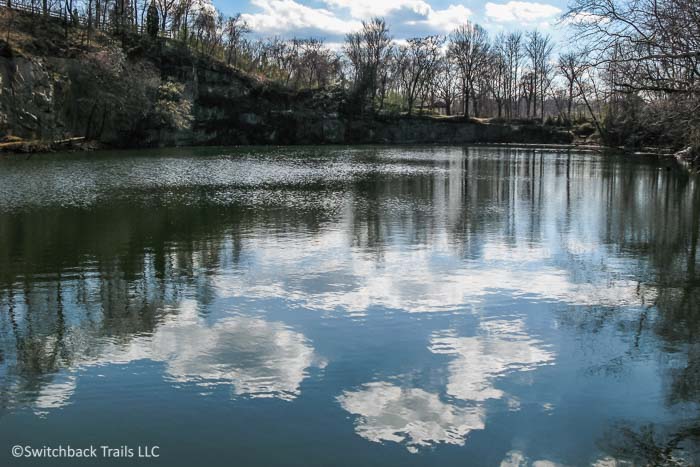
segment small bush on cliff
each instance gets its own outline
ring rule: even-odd
[[[192,107],[191,102],[184,95],[184,85],[170,80],[161,84],[158,89],[155,107],[154,114],[159,123],[171,129],[178,130],[183,130],[189,128],[193,118],[191,113]]]

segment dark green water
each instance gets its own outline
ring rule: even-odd
[[[623,458],[639,465],[669,461],[697,464],[700,432],[700,285],[697,254],[700,219],[699,180],[659,160],[563,151],[478,148],[364,148],[209,149],[0,158],[0,465],[326,466],[611,465]],[[132,447],[158,446],[158,458],[74,460],[12,458],[14,446]]]

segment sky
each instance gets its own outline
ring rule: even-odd
[[[227,15],[241,13],[257,36],[312,37],[323,39],[330,44],[342,42],[346,33],[357,30],[363,20],[376,16],[384,17],[389,25],[393,38],[398,40],[434,34],[446,34],[467,20],[480,24],[492,34],[517,30],[525,31],[535,29],[551,34],[560,44],[567,39],[562,27],[557,24],[560,17],[566,10],[568,0],[539,0],[535,1],[507,0],[213,0],[214,4]]]

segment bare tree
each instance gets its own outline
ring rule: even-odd
[[[510,33],[506,38],[505,42],[502,46],[502,53],[505,59],[508,71],[508,75],[506,93],[508,104],[506,108],[506,113],[508,118],[512,118],[514,112],[518,115],[519,87],[521,68],[523,57],[522,34],[519,32]]]
[[[469,118],[469,110],[470,98],[474,96],[474,90],[477,78],[483,71],[488,55],[489,47],[488,34],[481,26],[469,22],[457,28],[450,36],[449,54],[455,61],[459,68],[462,82],[462,92],[464,104],[464,116]]]
[[[223,15],[215,9],[209,8],[200,8],[194,22],[193,27],[197,43],[199,44],[203,53],[212,54],[217,48],[222,48],[223,39],[222,35],[223,31]]]
[[[228,65],[238,66],[242,43],[245,35],[251,32],[251,30],[247,23],[242,19],[240,13],[226,19],[224,26],[224,34],[226,42],[226,57]]]
[[[511,70],[509,66],[509,52],[507,48],[507,39],[502,33],[496,37],[494,46],[488,58],[487,65],[488,72],[485,74],[488,77],[487,84],[489,91],[497,106],[497,117],[502,119],[504,103],[509,99],[510,85],[510,74]]]
[[[525,100],[526,110],[526,115],[528,119],[531,117],[531,105],[533,108],[533,113],[535,112],[536,92],[536,84],[537,80],[534,72],[530,71],[523,74],[521,77],[519,85],[521,98]]]
[[[535,30],[527,35],[527,41],[525,47],[530,62],[531,72],[533,73],[534,85],[532,89],[534,98],[533,101],[533,117],[537,117],[537,105],[538,99],[540,104],[541,119],[544,123],[545,113],[544,103],[546,93],[551,82],[549,76],[553,68],[550,61],[553,50],[553,44],[549,35],[544,35]]]
[[[638,0],[627,2],[616,0],[575,0],[565,18],[572,27],[587,57],[586,66],[587,72],[599,79],[606,92],[605,99],[607,112],[602,122],[597,122],[603,137],[609,141],[617,134],[615,144],[638,144],[640,134],[646,134],[647,139],[657,145],[663,139],[673,146],[686,143],[700,145],[700,141],[692,142],[690,135],[698,134],[700,102],[700,2],[693,0]],[[628,137],[620,139],[618,135],[626,133]]]
[[[443,57],[438,66],[438,72],[436,73],[433,87],[435,88],[438,98],[444,102],[446,114],[452,115],[453,106],[460,92],[459,75],[459,71],[456,65],[447,57]]]
[[[577,79],[582,72],[583,74],[583,63],[581,55],[573,52],[569,52],[559,56],[558,67],[560,72],[566,81],[567,101],[567,110],[566,117],[569,123],[572,121],[572,111],[574,100],[579,94],[579,89],[577,89]]]
[[[175,5],[172,12],[171,27],[175,37],[178,37],[186,43],[190,39],[191,25],[192,20],[197,18],[197,13],[201,6],[197,0],[179,0]]]
[[[164,32],[167,31],[168,20],[170,19],[170,15],[175,10],[178,0],[155,0],[155,4],[158,9],[160,21],[161,21],[160,30]]]
[[[345,52],[354,70],[355,91],[362,100],[369,99],[370,106],[374,111],[374,103],[384,75],[384,69],[388,64],[392,51],[389,30],[384,19],[380,18],[374,18],[367,22],[362,21],[362,30],[346,35]]]
[[[405,93],[408,115],[411,115],[416,99],[425,89],[430,82],[430,78],[436,69],[440,58],[440,48],[445,39],[439,36],[428,36],[421,38],[415,38],[407,40],[407,45],[400,47],[398,56],[399,66],[399,77],[401,85]]]

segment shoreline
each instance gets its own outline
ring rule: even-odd
[[[83,136],[52,142],[33,140],[18,140],[0,143],[0,157],[31,156],[37,154],[74,153],[119,150],[143,150],[230,147],[267,147],[271,148],[280,147],[326,146],[330,147],[349,146],[385,146],[389,147],[430,146],[474,146],[554,150],[574,150],[599,153],[612,152],[636,156],[650,156],[662,158],[673,158],[691,170],[696,170],[696,165],[688,159],[687,150],[675,152],[667,148],[628,148],[588,143],[531,143],[509,142],[482,142],[458,143],[447,141],[439,141],[423,143],[418,143],[411,141],[403,143],[397,142],[367,142],[345,143],[295,144],[241,144],[223,145],[213,144],[191,145],[174,145],[131,147],[124,148],[101,144],[93,140],[86,140]]]
[[[17,138],[12,138],[8,141],[0,142],[0,155],[17,154],[42,154],[58,152],[85,152],[102,149],[97,141],[89,141],[82,137],[74,137],[56,141],[28,140]]]

